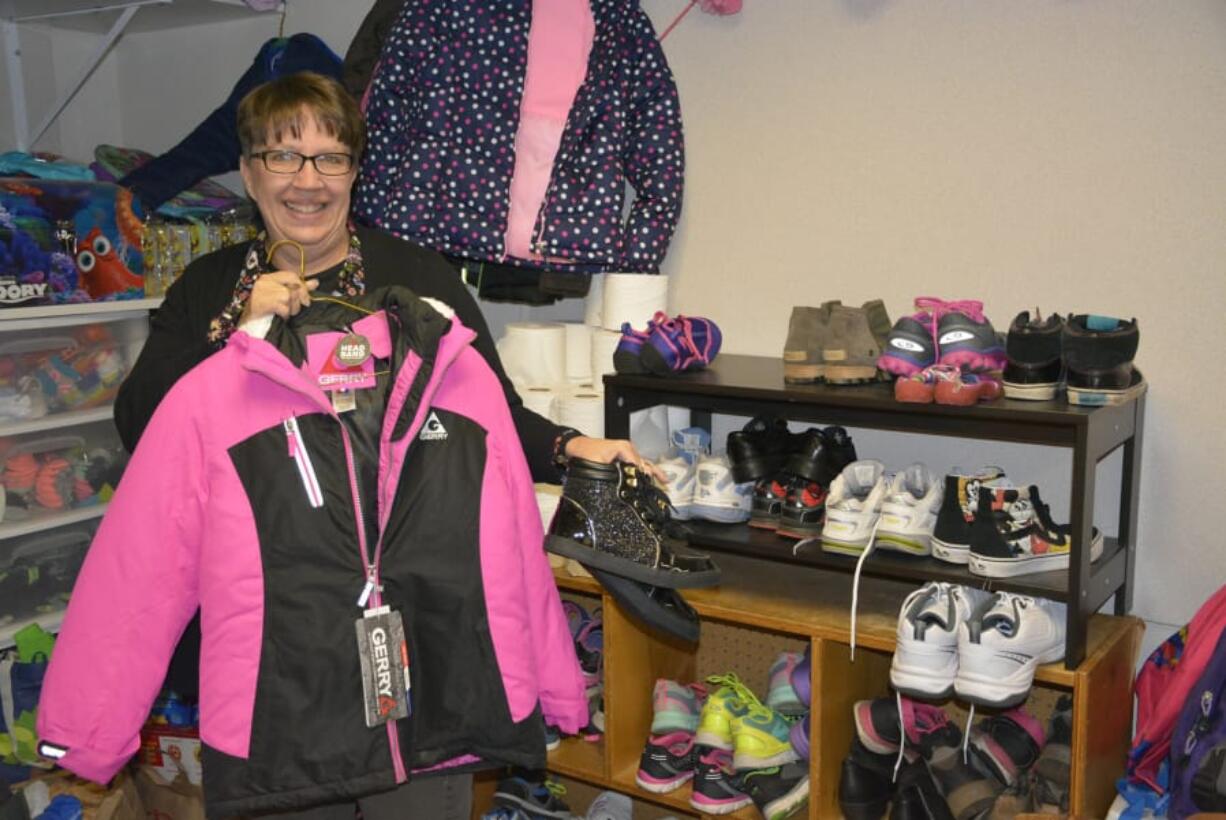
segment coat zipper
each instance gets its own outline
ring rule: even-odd
[[[309,502],[312,508],[320,508],[325,504],[321,488],[298,424],[296,416],[292,416],[283,422],[288,444],[289,456],[294,459]]]
[[[382,606],[382,593],[379,575],[381,548],[372,559],[369,553],[351,440],[347,430],[337,418],[344,448],[347,472],[353,501],[355,517],[358,533],[358,541],[367,581],[358,602],[358,606],[365,608],[368,602],[372,608]],[[407,782],[407,775],[401,753],[396,721],[392,720],[386,724],[396,784]]]

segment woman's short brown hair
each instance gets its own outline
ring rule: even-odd
[[[276,142],[286,133],[299,138],[304,125],[304,115],[312,117],[317,127],[342,143],[358,158],[365,146],[366,132],[363,115],[357,103],[344,87],[334,79],[314,72],[299,72],[269,81],[253,89],[238,103],[237,126],[242,153],[245,157],[258,146]]]

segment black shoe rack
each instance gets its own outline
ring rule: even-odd
[[[1012,591],[1067,603],[1066,669],[1076,669],[1085,658],[1088,618],[1114,596],[1114,613],[1121,616],[1131,610],[1145,395],[1115,406],[1091,407],[1068,405],[1062,396],[1052,401],[1036,402],[1003,399],[972,407],[899,403],[887,383],[850,386],[785,384],[779,358],[721,354],[707,370],[667,377],[618,374],[605,375],[605,434],[612,438],[628,438],[630,413],[658,405],[690,408],[693,424],[710,429],[711,414],[751,416],[768,413],[799,422],[1063,447],[1072,450],[1070,517],[1073,539],[1069,569],[992,580],[971,574],[964,566],[877,550],[864,564],[863,574],[920,584],[933,579],[987,589]],[[822,552],[815,543],[794,554],[794,541],[763,530],[696,521],[689,522],[694,546],[852,573],[856,559]],[[1098,463],[1122,446],[1123,452],[1117,537],[1105,539],[1102,557],[1092,563],[1089,549]]]

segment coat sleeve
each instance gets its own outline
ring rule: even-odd
[[[684,142],[678,92],[670,68],[645,12],[637,8],[631,23],[638,45],[635,86],[627,115],[627,136],[622,159],[627,180],[634,189],[635,199],[625,225],[625,272],[656,273],[667,251],[680,217],[684,182]]]
[[[526,597],[530,647],[535,657],[537,685],[542,712],[546,722],[570,734],[576,733],[587,723],[589,714],[583,677],[552,571],[544,547],[544,537],[532,482],[527,465],[509,422],[499,441],[505,444],[500,460],[505,466],[506,491],[514,517],[513,532],[523,574],[523,590]]]
[[[39,705],[37,727],[40,740],[65,751],[58,764],[87,779],[105,784],[138,748],[140,730],[161,687],[171,653],[198,604],[197,568],[200,533],[203,527],[206,490],[201,441],[194,422],[191,397],[178,387],[161,403],[134,454],[98,530],[71,595],[68,609],[47,670]]]

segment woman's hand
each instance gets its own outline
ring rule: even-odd
[[[599,463],[610,463],[617,460],[635,464],[640,470],[650,475],[658,484],[667,485],[667,478],[653,463],[642,456],[630,440],[600,439],[583,436],[577,436],[567,442],[564,454],[568,457],[576,457]]]
[[[310,295],[318,286],[318,280],[314,278],[302,279],[294,272],[278,270],[260,275],[253,286],[239,324],[273,315],[286,319],[295,315],[310,304]]]

